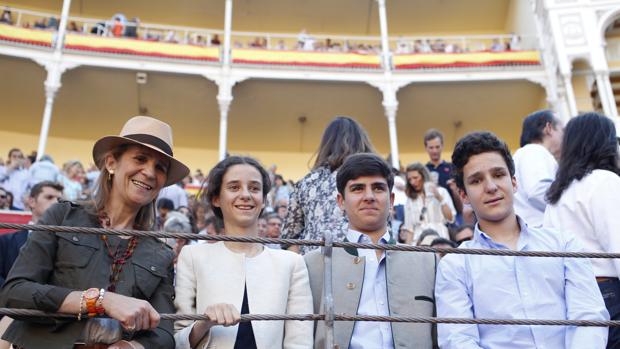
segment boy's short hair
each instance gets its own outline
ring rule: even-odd
[[[373,153],[359,153],[348,156],[342,165],[338,170],[336,179],[337,189],[340,194],[344,197],[345,195],[345,188],[348,181],[365,176],[381,176],[386,179],[390,192],[392,190],[394,182],[394,176],[390,166],[387,163],[387,162],[377,155]]]
[[[483,153],[490,152],[496,152],[501,155],[505,162],[512,178],[515,173],[515,165],[508,146],[494,134],[486,131],[480,132],[473,132],[466,135],[459,140],[455,146],[452,156],[452,162],[454,166],[454,170],[453,174],[458,188],[465,190],[464,184],[463,169],[468,162],[470,157]]]

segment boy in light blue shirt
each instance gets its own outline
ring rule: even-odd
[[[589,260],[581,258],[559,258],[484,256],[452,254],[444,257],[437,268],[436,293],[438,317],[510,319],[610,320],[594,276]],[[522,251],[556,251],[567,252],[582,251],[579,242],[567,234],[546,229],[530,227],[514,213],[513,201],[517,186],[513,160],[505,143],[489,132],[477,132],[466,135],[456,144],[452,157],[456,174],[455,179],[463,202],[471,205],[478,219],[473,239],[462,244],[462,248],[500,249]],[[477,325],[439,324],[438,329],[439,347],[448,349],[485,348],[547,348],[551,349],[570,348],[606,348],[608,328],[603,327]]]

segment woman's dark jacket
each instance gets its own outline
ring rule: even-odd
[[[111,269],[111,260],[100,235],[64,232],[56,233],[33,231],[23,247],[0,292],[0,307],[35,309],[50,312],[57,312],[65,298],[71,291],[81,291],[90,288],[108,288]],[[171,249],[155,238],[140,238],[132,256],[123,267],[115,292],[124,295],[146,300],[160,313],[174,313],[173,261],[174,255]],[[10,326],[2,338],[27,349],[71,348],[82,332],[84,321],[68,320],[55,320],[48,318],[15,320]],[[78,227],[101,227],[96,217],[88,213],[83,206],[67,202],[61,202],[48,209],[39,223],[43,225],[58,225]],[[136,332],[133,339],[139,342],[146,348],[175,348],[173,322],[168,320],[162,320],[157,328],[151,331]]]

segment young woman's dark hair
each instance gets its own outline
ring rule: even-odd
[[[562,143],[562,151],[556,178],[549,188],[546,197],[550,204],[554,204],[559,201],[565,189],[569,187],[573,180],[580,180],[596,169],[608,170],[620,175],[620,169],[618,163],[618,144],[614,123],[608,118],[596,113],[586,113],[570,120],[565,128]]]
[[[406,173],[413,171],[417,172],[423,177],[424,183],[428,182],[430,179],[430,175],[426,167],[420,162],[415,163],[409,164],[405,170],[405,174]],[[417,198],[418,193],[415,189],[410,183],[407,179],[406,184],[405,192],[408,197],[414,200]]]
[[[340,167],[347,156],[357,153],[376,153],[365,130],[354,119],[343,116],[337,117],[328,125],[323,134],[319,148],[317,151],[316,160],[313,166],[313,170],[326,165],[332,172]]]
[[[494,134],[486,131],[480,132],[473,132],[466,135],[459,140],[455,146],[452,156],[452,162],[454,166],[454,176],[457,187],[464,190],[463,168],[468,162],[470,157],[480,154],[490,152],[497,152],[504,160],[510,173],[511,177],[515,175],[515,166],[508,146]]]
[[[520,138],[520,147],[521,147],[534,142],[542,142],[543,138],[543,130],[549,122],[554,128],[558,122],[551,110],[540,110],[529,115],[523,120],[521,137]]]
[[[391,168],[387,163],[387,162],[377,155],[370,153],[360,153],[351,155],[346,159],[338,171],[336,179],[338,192],[344,197],[345,195],[345,189],[347,182],[364,176],[380,176],[386,179],[390,193],[394,183],[394,177]]]
[[[218,218],[223,219],[221,208],[211,205],[214,198],[220,195],[223,178],[229,168],[235,165],[249,165],[255,168],[259,171],[262,180],[263,200],[264,202],[271,188],[271,182],[267,171],[262,167],[258,161],[253,158],[244,156],[230,156],[219,162],[216,166],[212,168],[208,176],[208,181],[204,183],[199,196],[208,203],[214,213]]]

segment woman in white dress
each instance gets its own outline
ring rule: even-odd
[[[265,248],[260,244],[220,242],[212,244],[200,244],[187,246],[182,249],[178,259],[175,290],[176,294],[175,303],[179,314],[206,314],[210,319],[202,321],[178,321],[175,325],[177,331],[175,337],[177,348],[255,348],[260,349],[283,348],[311,348],[313,341],[313,323],[308,321],[259,321],[239,323],[240,313],[271,314],[289,314],[312,313],[313,307],[307,270],[303,258],[293,252]],[[225,235],[248,237],[258,236],[258,219],[265,205],[266,196],[270,188],[269,176],[262,166],[253,158],[233,156],[220,162],[211,171],[204,196],[216,215],[224,220]]]
[[[565,128],[561,151],[561,156],[556,176],[547,193],[548,204],[545,211],[543,226],[575,235],[582,243],[585,251],[616,253],[620,252],[620,215],[618,214],[617,203],[620,196],[620,175],[618,144],[614,123],[607,117],[594,113],[587,113],[571,119]],[[591,260],[592,268],[612,320],[620,320],[620,259],[608,259],[596,258]],[[620,348],[620,327],[610,327],[607,348]]]
[[[447,223],[453,223],[456,213],[452,200],[447,190],[437,185],[431,181],[429,173],[425,166],[420,163],[412,163],[406,169],[406,175],[407,179],[406,192],[408,198],[405,204],[404,215],[404,227],[409,233],[409,237],[405,242],[411,244],[418,239],[423,231],[430,228],[436,231],[440,237],[449,238]]]

